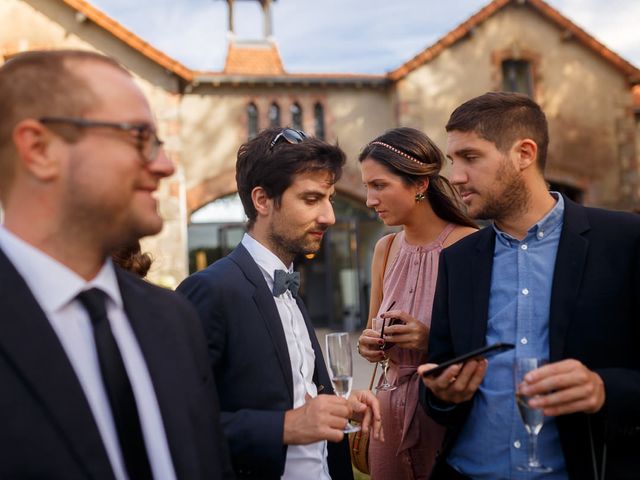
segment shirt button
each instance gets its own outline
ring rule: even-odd
[[[419,265],[419,261],[415,261],[414,264],[415,265]]]
[[[529,292],[528,288],[523,288],[525,289],[521,289],[523,290],[521,291],[524,296],[525,294],[525,296],[529,294]]]
[[[537,233],[537,237],[538,239],[542,239],[544,236],[544,231],[540,231]]]
[[[528,249],[528,245],[526,244],[522,244],[521,247],[521,249],[526,251]]]
[[[409,293],[413,293],[413,288],[409,290]]]
[[[529,342],[528,341],[526,337],[522,337],[524,338],[521,338],[520,343],[524,345],[525,345]]]
[[[513,446],[517,449],[519,449],[521,446],[521,444],[519,440],[515,440],[517,441],[514,441]]]

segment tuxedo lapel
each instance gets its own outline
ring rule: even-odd
[[[495,247],[495,233],[492,227],[486,227],[479,233],[479,237],[476,244],[475,253],[471,259],[471,275],[469,279],[472,292],[472,318],[466,320],[472,323],[471,345],[468,346],[468,350],[476,349],[481,347],[485,344],[488,318],[489,301],[494,251]]]
[[[248,280],[255,288],[253,298],[258,310],[264,321],[272,342],[275,348],[277,357],[280,364],[290,398],[293,405],[293,382],[290,359],[285,335],[281,320],[272,294],[269,290],[264,278],[257,265],[246,249],[241,244],[227,257],[238,265]]]
[[[35,396],[60,435],[60,441],[65,443],[85,472],[87,478],[104,478],[107,471],[113,476],[110,464],[96,424],[88,403],[78,379],[54,330],[24,281],[0,249],[0,283],[4,292],[0,299],[0,309],[2,316],[0,323],[0,351],[14,367],[17,373]]]
[[[590,228],[586,214],[583,208],[564,197],[565,206],[563,228],[558,247],[555,266],[550,304],[549,323],[550,360],[555,361],[561,358],[563,352],[566,335],[579,292],[589,244],[588,240],[584,235]]]

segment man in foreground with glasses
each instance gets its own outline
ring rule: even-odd
[[[223,427],[228,438],[235,470],[239,478],[336,480],[353,478],[349,454],[342,430],[354,412],[363,419],[363,430],[372,426],[374,436],[381,435],[378,402],[369,391],[354,392],[349,402],[334,395],[320,347],[304,305],[298,295],[299,277],[292,269],[295,256],[318,252],[325,232],[335,221],[331,200],[345,160],[342,150],[317,139],[309,138],[302,132],[288,128],[266,130],[240,147],[236,167],[237,188],[248,219],[248,230],[241,243],[231,254],[185,280],[178,288],[198,309],[208,337],[210,358],[220,394]]]
[[[109,255],[118,248],[160,231],[162,224],[154,194],[161,179],[174,173],[173,165],[160,147],[149,105],[129,74],[113,60],[90,51],[52,51],[21,54],[0,67],[0,199],[5,213],[0,234],[0,478],[95,479],[217,479],[233,477],[216,407],[217,399],[206,356],[206,345],[196,313],[186,301],[113,266]]]
[[[525,95],[494,91],[465,102],[453,112],[447,125],[447,155],[452,162],[451,181],[458,189],[473,218],[492,220],[492,224],[442,251],[434,305],[429,345],[429,361],[439,363],[475,349],[500,342],[515,344],[515,349],[486,360],[474,360],[451,366],[435,378],[424,378],[423,401],[431,417],[448,427],[445,443],[431,479],[605,479],[638,478],[640,462],[640,217],[634,214],[583,207],[557,192],[550,192],[543,176],[549,141],[547,119],[539,105]],[[526,460],[529,443],[516,406],[516,390],[531,409],[542,409],[545,417],[539,439],[539,464]],[[525,406],[523,418],[535,436],[540,423],[529,418]],[[520,377],[521,371],[541,364],[530,359],[550,361]],[[514,379],[514,359],[521,362]],[[422,365],[420,373],[434,365]]]

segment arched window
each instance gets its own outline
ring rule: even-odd
[[[302,130],[302,109],[298,103],[294,103],[290,108],[291,116],[291,120],[292,128],[299,130]]]
[[[248,138],[251,139],[257,136],[258,132],[258,111],[257,107],[253,102],[247,105],[246,113],[247,111],[247,122]]]
[[[275,102],[270,105],[268,113],[270,127],[280,127],[281,123],[280,112],[280,108]]]
[[[324,110],[322,104],[318,102],[314,107],[314,126],[315,136],[319,139],[324,140],[325,138]]]

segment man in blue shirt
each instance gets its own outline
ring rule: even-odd
[[[492,92],[470,100],[456,109],[447,124],[447,155],[452,161],[452,183],[456,185],[472,218],[492,220],[492,225],[466,238],[442,252],[429,344],[429,364],[422,366],[419,371],[486,344],[505,342],[516,344],[516,349],[488,360],[473,360],[450,367],[436,378],[425,378],[420,397],[428,413],[449,429],[432,478],[528,479],[532,478],[573,479],[632,479],[640,469],[640,357],[636,352],[640,333],[640,216],[583,207],[557,193],[549,192],[543,175],[548,141],[548,129],[544,112],[529,97],[513,93]],[[530,397],[529,406],[544,410],[545,420],[539,439],[539,456],[543,464],[553,470],[549,473],[522,472],[517,467],[527,462],[528,439],[514,400],[515,389]],[[550,362],[527,375],[522,385],[515,385],[512,371],[515,358],[540,358]]]

